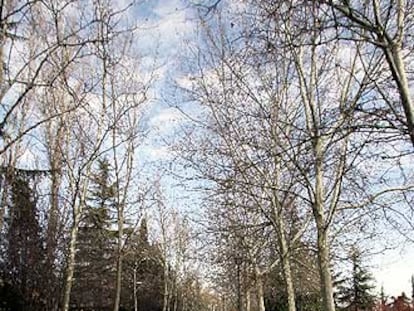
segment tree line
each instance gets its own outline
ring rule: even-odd
[[[145,111],[151,105],[156,63],[144,63],[143,49],[137,36],[144,21],[138,20],[135,13],[140,3],[125,3],[102,0],[94,1],[10,1],[0,3],[0,106],[0,186],[0,310],[188,310],[202,303],[204,296],[198,274],[188,267],[185,217],[178,212],[167,208],[161,198],[161,189],[141,176],[142,162],[137,156],[140,144],[145,140]],[[148,234],[146,218],[153,222]]]
[[[361,263],[363,253],[388,247],[386,238],[413,243],[413,176],[411,166],[414,122],[411,89],[413,1],[341,0],[223,1],[188,3],[197,20],[194,41],[183,47],[183,59],[177,58],[177,71],[165,89],[157,86],[156,65],[148,65],[140,51],[139,3],[124,4],[105,0],[83,1],[13,0],[0,3],[0,159],[1,163],[0,182],[0,310],[160,310],[164,311],[199,310],[245,311],[284,310],[360,310],[413,308],[404,295],[397,297],[391,307],[383,294],[379,306],[372,292],[371,278]],[[188,119],[173,136],[176,156],[168,169],[163,163],[153,173],[153,182],[144,182],[138,150],[146,135],[146,112],[154,100],[153,92],[162,92]],[[203,202],[188,215],[169,206],[161,176],[173,167],[178,169],[171,173],[180,183],[198,190]],[[175,97],[166,95],[173,88]],[[348,276],[337,274],[348,269]]]
[[[67,269],[68,244],[70,241],[67,233],[60,233],[52,262],[47,251],[47,230],[42,223],[42,207],[39,180],[46,178],[44,173],[15,170],[13,176],[7,181],[12,182],[3,195],[7,195],[7,209],[2,237],[0,298],[0,310],[56,310],[62,308],[62,300],[66,293],[64,279]],[[141,215],[139,222],[125,221],[123,229],[121,294],[119,300],[119,310],[204,310],[210,301],[202,285],[198,274],[189,266],[187,238],[190,233],[186,220],[179,214],[166,209],[160,196],[156,198],[157,213],[152,216],[154,227],[160,227],[163,232],[155,240],[151,240],[146,215]],[[79,221],[70,297],[68,306],[69,310],[112,310],[117,293],[118,256],[118,230],[116,217],[116,196],[113,169],[106,158],[97,161],[97,166],[89,177],[89,187],[86,192],[85,206]]]
[[[191,103],[177,107],[191,116],[192,124],[184,127],[178,151],[183,155],[183,165],[192,171],[190,182],[198,181],[204,197],[203,220],[211,263],[217,266],[216,277],[222,296],[222,310],[285,310],[317,309],[332,311],[346,307],[338,298],[339,280],[334,276],[353,260],[352,250],[375,253],[387,248],[382,242],[392,235],[399,241],[412,241],[412,132],[410,122],[411,106],[412,54],[413,1],[219,1],[200,4],[200,24],[197,32],[198,44],[189,49],[182,74],[176,80],[176,88],[182,92],[182,99]],[[350,301],[347,309],[367,310],[372,308],[362,302],[353,308]]]

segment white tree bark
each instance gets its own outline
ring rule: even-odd
[[[70,298],[73,281],[73,278],[75,266],[75,260],[77,240],[79,224],[81,216],[81,210],[80,203],[75,202],[73,208],[73,222],[70,233],[70,239],[68,251],[67,261],[66,276],[64,289],[63,304],[63,311],[69,311],[70,307]]]
[[[265,311],[264,291],[263,285],[263,281],[261,272],[260,272],[257,267],[255,270],[256,282],[256,289],[257,297],[258,311]]]
[[[360,31],[358,39],[377,46],[382,50],[399,93],[406,120],[406,125],[411,142],[414,147],[414,104],[407,77],[407,69],[404,63],[402,53],[402,48],[405,37],[405,33],[406,19],[412,18],[406,12],[407,7],[411,8],[412,2],[408,6],[406,0],[399,0],[395,3],[391,1],[384,4],[390,8],[383,8],[378,0],[374,0],[368,4],[373,13],[373,16],[364,15],[365,12],[359,7],[352,7],[350,2],[338,2],[330,0],[321,0],[320,3],[327,5],[341,14],[349,20],[351,27],[359,27]],[[394,5],[395,9],[394,15],[386,17],[389,19],[395,19],[395,26],[388,21],[384,22],[382,14],[388,10],[391,12]],[[392,26],[392,30],[387,28]]]

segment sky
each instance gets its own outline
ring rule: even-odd
[[[135,18],[143,25],[139,41],[146,51],[145,56],[148,63],[157,62],[157,92],[154,96],[153,103],[149,110],[146,122],[148,130],[148,135],[141,149],[142,155],[149,160],[155,166],[172,160],[170,147],[162,138],[177,130],[186,119],[180,111],[173,107],[175,103],[169,102],[167,94],[163,94],[162,90],[168,90],[168,82],[177,78],[177,69],[182,61],[183,51],[194,38],[197,24],[193,12],[184,1],[176,0],[144,0],[133,12],[131,18]],[[414,245],[408,243],[404,245],[396,245],[396,249],[371,257],[368,264],[375,278],[378,292],[383,285],[385,293],[390,296],[398,295],[403,291],[411,295],[411,276],[414,272]],[[171,197],[177,198],[172,182],[167,190]]]
[[[391,296],[399,294],[404,291],[409,297],[411,294],[411,277],[414,273],[414,249],[413,245],[406,245],[401,249],[387,252],[385,255],[380,255],[373,259],[373,263],[377,266],[372,269],[377,282],[377,289],[378,291],[383,284],[384,290],[386,294]]]

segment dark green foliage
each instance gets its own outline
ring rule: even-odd
[[[48,210],[37,199],[35,176],[18,172],[7,177],[8,191],[3,191],[7,199],[6,220],[0,243],[0,311],[39,311],[56,310],[60,295],[60,286],[64,281],[63,276],[53,269],[49,269],[45,238],[46,228],[42,228],[39,219],[40,210]],[[117,232],[113,227],[112,218],[116,211],[116,192],[111,179],[111,168],[107,160],[99,161],[96,173],[90,177],[89,189],[78,233],[75,270],[70,305],[71,310],[108,311],[113,309],[116,275],[115,271]],[[169,300],[169,310],[203,310],[204,300],[201,284],[195,275],[189,275],[180,280],[169,264],[165,263],[158,244],[150,242],[148,235],[148,225],[144,216],[139,227],[125,227],[124,238],[125,243],[122,278],[121,305],[120,310],[134,310],[134,270],[137,282],[137,301],[139,311],[161,311],[163,306],[164,276],[164,263],[169,266],[169,283],[175,290]]]
[[[296,307],[298,311],[318,311],[322,310],[322,303],[319,288],[319,278],[316,255],[301,241],[296,243],[296,248],[292,250],[291,265],[292,275],[295,288]],[[266,292],[265,295],[265,300],[266,310],[273,311],[288,311],[286,288],[281,266],[280,264],[275,266],[273,270],[267,277],[265,285]]]
[[[141,221],[140,227],[139,230],[139,243],[140,243],[144,246],[149,246],[148,230],[147,221],[145,217],[143,217]]]
[[[298,311],[323,311],[321,295],[319,293],[315,292],[308,292],[310,293],[305,293],[297,294],[296,297],[296,306]]]
[[[2,282],[0,278],[0,311],[24,311],[25,301],[24,302],[24,297],[18,292],[14,286],[12,286],[6,282]]]
[[[116,246],[118,232],[112,228],[112,217],[116,212],[116,188],[112,182],[111,169],[108,161],[104,159],[98,163],[97,171],[91,178],[89,193],[79,231],[74,280],[71,298],[71,310],[111,310],[114,302],[116,273]],[[138,283],[137,288],[137,296],[139,311],[157,311],[162,309],[162,298],[163,271],[159,259],[160,255],[157,248],[149,243],[146,219],[141,220],[140,226],[137,231],[126,227],[124,231],[126,243],[124,253],[122,278],[121,307],[126,310],[134,310],[134,271]]]
[[[266,310],[273,311],[288,311],[287,299],[287,295],[285,290],[285,286],[282,276],[277,277],[272,279],[270,283],[267,286],[267,290],[266,294],[265,301]],[[297,288],[296,291],[296,307],[298,311],[322,311],[322,303],[320,295],[318,291],[314,290],[302,291]],[[301,280],[305,282],[307,281]]]
[[[149,243],[147,222],[145,216],[141,221],[140,225],[136,233],[131,236],[127,249],[126,255],[124,259],[123,272],[123,283],[122,304],[132,310],[134,305],[133,289],[134,278],[133,274],[135,269],[137,284],[137,296],[138,310],[143,311],[161,311],[163,299],[163,268],[160,261],[161,255],[157,247]]]
[[[107,159],[99,160],[97,173],[93,174],[91,178],[91,185],[88,197],[85,215],[83,222],[83,226],[93,227],[99,229],[108,229],[111,221],[110,214],[113,210],[115,206],[115,199],[116,193],[114,184],[111,180],[111,176],[110,172],[111,168]]]
[[[36,193],[31,184],[32,179],[23,174],[14,174],[9,176],[10,192],[8,208],[7,231],[6,239],[7,241],[5,260],[2,268],[3,272],[3,285],[1,291],[7,297],[2,297],[7,303],[15,306],[12,308],[18,310],[18,306],[22,303],[31,310],[41,310],[45,293],[42,292],[42,283],[45,277],[44,273],[44,252],[41,234],[41,228],[38,221],[37,200]],[[10,301],[10,297],[15,297]]]
[[[83,218],[79,229],[78,240],[78,249],[76,255],[76,265],[74,275],[74,281],[71,300],[71,304],[77,308],[97,308],[101,310],[110,309],[113,303],[115,289],[115,240],[116,232],[111,231],[111,219],[110,214],[115,202],[114,198],[115,194],[113,185],[110,174],[110,166],[107,160],[101,160],[98,165],[97,173],[91,177],[89,195],[86,204]]]
[[[357,249],[353,249],[351,254],[352,274],[348,277],[344,278],[338,282],[337,289],[336,300],[339,307],[344,310],[354,311],[369,310],[375,305],[375,296],[371,293],[374,288],[373,283],[374,279],[367,269],[363,266],[361,253]]]

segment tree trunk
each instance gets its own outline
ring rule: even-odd
[[[246,292],[246,311],[251,311],[251,293],[250,289],[247,289]]]
[[[49,217],[47,227],[47,235],[46,256],[45,273],[49,274],[45,281],[46,283],[43,289],[46,297],[47,297],[47,303],[49,310],[56,308],[60,294],[59,292],[60,288],[57,286],[58,280],[55,276],[56,269],[55,268],[56,254],[58,242],[58,229],[59,197],[59,192],[61,180],[61,172],[54,169],[52,164],[52,176]]]
[[[78,204],[74,209],[74,217],[73,224],[71,230],[69,246],[69,252],[66,271],[66,277],[64,290],[63,307],[63,311],[69,311],[70,298],[74,273],[75,263],[76,248],[78,231],[79,223],[80,222],[81,210]]]
[[[265,311],[264,294],[263,282],[262,278],[260,274],[256,273],[256,281],[257,295],[258,311]]]
[[[326,226],[324,216],[324,194],[323,171],[323,149],[321,137],[316,136],[314,143],[315,161],[315,201],[313,205],[313,212],[317,228],[317,238],[318,262],[322,295],[323,303],[323,307],[325,311],[335,311],[335,306],[333,296],[333,288],[330,267],[330,255],[328,241],[328,229]]]
[[[280,246],[281,258],[282,269],[285,282],[288,304],[288,311],[296,311],[295,294],[292,275],[291,270],[290,255],[290,251],[288,247],[285,232],[285,227],[283,219],[279,212],[276,217],[278,218],[276,219],[278,226],[278,237]]]
[[[327,241],[327,236],[326,231],[322,228],[318,228],[318,262],[320,278],[321,288],[324,307],[324,311],[335,311],[335,305],[333,296],[333,292],[332,279],[330,269],[330,262],[329,247]]]
[[[133,288],[134,302],[134,311],[138,311],[137,291],[137,268],[136,263],[133,272],[133,280],[134,284]]]
[[[54,142],[50,144],[49,155],[49,163],[51,170],[51,184],[50,207],[48,216],[47,233],[47,259],[47,265],[52,267],[54,263],[57,243],[58,220],[59,206],[59,193],[62,177],[62,169],[61,165],[62,161],[62,156],[61,151],[58,146],[61,144],[64,137],[64,130],[62,125],[60,124],[56,133],[51,133],[50,130],[47,131],[48,139]],[[55,134],[55,137],[51,137]]]
[[[288,311],[296,311],[295,293],[294,288],[292,275],[291,271],[290,252],[285,232],[285,223],[283,219],[282,210],[284,207],[280,204],[278,200],[277,195],[273,195],[273,213],[275,229],[277,235],[277,239],[279,243],[279,248],[281,260],[283,274],[285,283],[285,287],[287,295]]]
[[[116,293],[114,307],[114,311],[118,311],[119,310],[121,294],[122,282],[122,272],[123,248],[122,244],[123,230],[123,224],[124,220],[122,207],[120,207],[121,211],[118,211],[118,239],[117,254],[116,275]]]
[[[296,311],[295,293],[293,283],[291,269],[290,263],[289,252],[286,247],[286,244],[284,248],[283,246],[281,250],[283,252],[282,257],[282,268],[285,281],[286,290],[288,303],[288,311]]]
[[[174,291],[173,300],[174,298],[173,305],[173,311],[178,311],[178,286],[177,282],[178,284],[177,278],[174,283]],[[178,270],[179,269],[175,270],[178,271]]]
[[[181,309],[182,311],[186,311],[187,309],[187,301],[186,294],[183,294],[182,297],[182,305]]]
[[[114,311],[118,311],[119,310],[120,302],[121,291],[122,275],[122,255],[120,254],[118,254],[118,256],[116,268],[116,293],[114,307]]]
[[[168,307],[168,297],[169,293],[168,284],[168,280],[169,276],[168,275],[168,265],[165,259],[164,261],[164,288],[163,303],[163,307],[162,311],[167,311]]]
[[[237,267],[237,311],[243,311],[242,308],[242,299],[241,284],[241,280],[240,263],[238,262],[236,263]]]
[[[405,65],[401,53],[401,45],[396,45],[396,46],[384,48],[384,52],[386,57],[387,62],[389,66],[394,79],[397,85],[401,99],[401,103],[403,107],[406,118],[407,126],[410,138],[414,147],[414,104],[410,92],[406,71]]]

